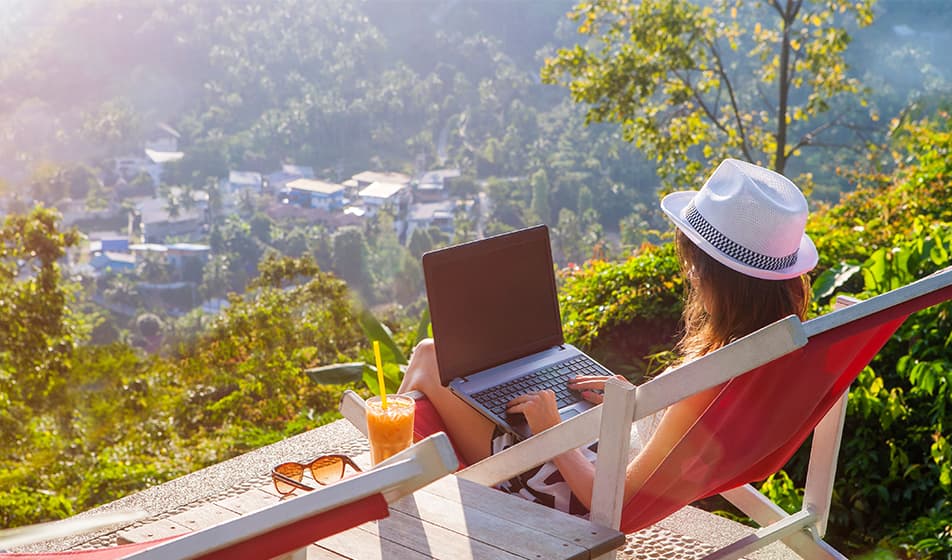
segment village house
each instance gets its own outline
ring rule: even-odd
[[[409,240],[414,230],[418,228],[425,230],[435,226],[451,237],[455,230],[455,218],[456,200],[444,200],[442,201],[411,204],[406,221],[406,239]]]
[[[301,166],[289,164],[283,164],[280,170],[269,174],[265,178],[268,188],[273,192],[281,193],[286,188],[287,183],[296,179],[302,178],[313,179],[315,176],[313,168],[309,166]]]
[[[115,171],[118,176],[126,181],[130,181],[141,173],[147,173],[151,178],[154,185],[160,185],[162,172],[166,164],[180,160],[184,157],[184,153],[178,150],[178,143],[179,133],[164,123],[158,123],[155,130],[144,143],[143,152],[138,154],[131,154],[116,158],[115,163]]]
[[[210,254],[210,245],[191,243],[174,243],[166,247],[166,253],[167,262],[171,265],[178,271],[182,271],[190,260],[197,262],[203,265],[207,262]]]
[[[199,207],[185,208],[180,206],[174,216],[170,213],[167,200],[161,198],[142,198],[135,203],[134,216],[134,225],[138,226],[146,243],[161,243],[170,237],[198,238],[202,235],[205,222],[205,210]]]
[[[345,189],[343,185],[323,181],[314,179],[300,178],[287,183],[286,187],[287,193],[286,195],[289,203],[308,208],[315,208],[332,211],[342,208],[346,202],[344,196]]]
[[[431,202],[443,200],[448,196],[447,189],[449,179],[459,177],[461,173],[459,169],[445,169],[429,171],[423,174],[414,189],[414,200],[421,202]]]
[[[365,171],[352,176],[353,185],[358,189],[363,189],[374,183],[384,183],[401,185],[407,187],[410,185],[410,177],[402,173],[390,172],[383,172]]]
[[[104,251],[99,251],[90,258],[89,265],[95,273],[101,273],[108,270],[113,272],[130,271],[135,270],[136,260],[134,255],[122,252]]]
[[[386,207],[394,209],[399,217],[404,212],[410,200],[410,192],[407,184],[390,183],[382,182],[374,182],[359,191],[358,196],[361,204],[365,209],[368,215],[372,216],[377,214],[380,209]]]
[[[66,227],[70,227],[84,220],[107,220],[114,217],[123,212],[118,201],[114,197],[108,200],[105,208],[94,210],[88,209],[86,199],[78,199],[64,198],[52,204],[62,214],[62,224]]]
[[[260,173],[249,171],[230,171],[224,186],[226,190],[232,193],[238,192],[247,189],[251,189],[255,192],[261,192],[264,179]]]

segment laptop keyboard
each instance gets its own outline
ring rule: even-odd
[[[550,389],[555,393],[558,409],[582,401],[581,393],[567,389],[567,382],[574,377],[585,375],[610,375],[585,355],[579,355],[477,393],[470,395],[473,399],[500,417],[505,417],[506,405],[515,397],[528,392]]]

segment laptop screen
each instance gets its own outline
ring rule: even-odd
[[[423,267],[432,326],[441,378],[444,385],[455,379],[561,344],[563,337],[558,305],[548,229],[542,225],[429,252],[423,256]]]

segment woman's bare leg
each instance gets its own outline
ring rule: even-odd
[[[469,464],[475,463],[489,455],[494,424],[441,384],[436,360],[435,347],[432,339],[426,339],[417,344],[398,392],[403,393],[415,390],[422,392],[433,403],[455,444],[459,447],[458,451]]]

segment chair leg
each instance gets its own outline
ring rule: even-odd
[[[815,514],[805,509],[758,530],[752,534],[716,551],[705,557],[705,560],[736,560],[741,558],[745,555],[760,549],[774,542],[796,534],[814,521]]]
[[[814,430],[813,438],[804,492],[803,506],[813,508],[817,513],[817,520],[814,526],[817,536],[824,536],[828,521],[839,451],[845,420],[848,396],[847,390],[824,417]]]
[[[805,560],[847,560],[844,556],[816,535],[814,527],[820,515],[811,506],[793,515],[798,516],[805,522],[800,524],[797,531],[783,535],[780,539]],[[792,517],[763,495],[752,486],[748,484],[720,494],[767,531],[777,524],[785,523]],[[777,538],[775,538],[758,545],[765,546]]]

